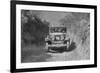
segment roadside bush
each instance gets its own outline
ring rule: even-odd
[[[39,18],[39,14],[30,13],[30,11],[28,10],[22,10],[21,16],[22,14],[21,20],[22,18],[21,23],[21,36],[22,44],[32,44],[39,45],[43,45],[45,41],[45,38],[49,32],[49,26],[48,28],[49,23],[46,21],[44,20],[43,22],[41,18]]]

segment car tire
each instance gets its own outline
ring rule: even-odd
[[[69,50],[70,43],[69,39],[67,43],[67,48],[65,49]]]

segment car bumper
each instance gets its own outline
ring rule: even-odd
[[[61,49],[64,50],[68,47],[67,46],[66,44],[60,44],[58,45],[48,45],[48,49],[56,50],[60,49],[59,50]]]
[[[48,47],[64,47],[68,45],[65,44],[50,44],[52,45],[48,45]]]

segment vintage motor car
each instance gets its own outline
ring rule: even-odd
[[[67,28],[64,26],[55,26],[57,27],[52,26],[54,27],[49,27],[49,35],[47,35],[47,37],[45,39],[46,43],[46,47],[45,48],[49,51],[55,51],[60,50],[65,51],[69,50],[70,43],[70,39],[67,33]]]

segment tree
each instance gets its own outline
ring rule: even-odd
[[[75,35],[72,37],[76,39],[75,37],[76,35],[79,40],[80,38],[80,41],[83,40],[83,43],[85,41],[88,36],[89,38],[89,33],[90,33],[89,29],[90,25],[90,14],[88,13],[79,13],[71,12],[73,13],[69,13],[69,15],[67,15],[62,19],[60,20],[62,24],[64,24],[67,28],[69,33]]]
[[[42,19],[40,19],[38,15],[35,14],[35,16],[32,12],[31,14],[30,11],[26,11],[24,10],[22,14],[23,15],[25,15],[23,16],[27,18],[27,22],[22,21],[22,34],[21,32],[22,36],[22,41],[25,41],[23,43],[31,44],[29,43],[33,44],[31,43],[38,45],[42,43],[43,45],[45,41],[45,38],[49,32],[49,27],[48,26],[49,24],[46,20],[42,21]],[[23,21],[23,18],[22,19]]]

